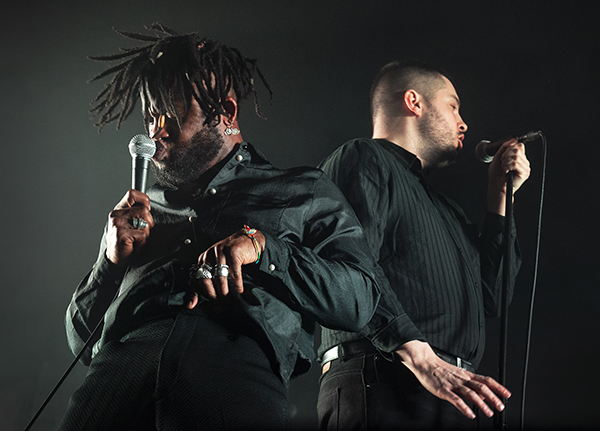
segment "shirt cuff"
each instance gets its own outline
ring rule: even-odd
[[[402,345],[410,341],[417,340],[427,342],[427,341],[420,331],[416,328],[414,324],[407,315],[403,315],[397,317],[377,332],[375,336],[369,337],[374,346],[378,349],[385,352],[394,352]]]
[[[284,278],[288,268],[290,259],[290,250],[285,241],[278,238],[266,232],[261,231],[265,238],[265,243],[264,250],[258,263],[260,271],[276,277],[280,279]]]

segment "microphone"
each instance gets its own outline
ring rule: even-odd
[[[483,140],[478,143],[475,149],[475,155],[478,160],[484,163],[489,163],[492,161],[493,157],[505,141],[512,139],[509,137],[497,141],[493,143],[487,140]],[[529,142],[541,137],[542,133],[541,131],[532,131],[520,136],[514,136],[511,138],[516,138],[519,142],[524,143]]]
[[[148,168],[150,161],[156,150],[156,144],[149,136],[142,134],[138,134],[132,138],[129,144],[129,151],[132,157],[132,188],[145,193],[146,191]]]

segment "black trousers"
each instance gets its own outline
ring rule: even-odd
[[[180,314],[177,318],[154,321],[130,333],[122,339],[105,344],[93,359],[84,382],[71,398],[59,430],[64,431],[129,430],[174,430],[281,430],[286,428],[288,415],[288,387],[273,370],[273,361],[257,341],[248,334],[253,326],[247,322],[225,325],[199,312]]]
[[[320,430],[342,430],[346,431],[357,430],[401,430],[430,429],[434,430],[477,429],[477,422],[470,420],[464,416],[451,404],[434,396],[425,389],[411,372],[401,362],[392,362],[375,353],[358,355],[346,360],[337,359],[332,361],[330,368],[320,379],[320,389],[317,406]]]

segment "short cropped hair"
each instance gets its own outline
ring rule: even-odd
[[[402,94],[411,89],[416,91],[424,97],[426,102],[430,101],[440,89],[444,88],[445,82],[442,78],[448,76],[443,70],[419,61],[411,60],[409,61],[396,61],[388,63],[380,69],[372,85],[370,94],[371,108],[371,114],[373,119],[383,109],[387,111],[393,109],[396,105],[392,102],[397,101],[397,95]]]

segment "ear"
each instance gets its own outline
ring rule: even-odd
[[[423,97],[419,93],[414,90],[407,90],[404,94],[403,100],[405,109],[406,109],[414,115],[418,117],[422,116],[423,110]]]
[[[228,118],[231,122],[233,122],[237,121],[238,105],[236,100],[231,96],[227,96],[223,104],[223,107]]]

